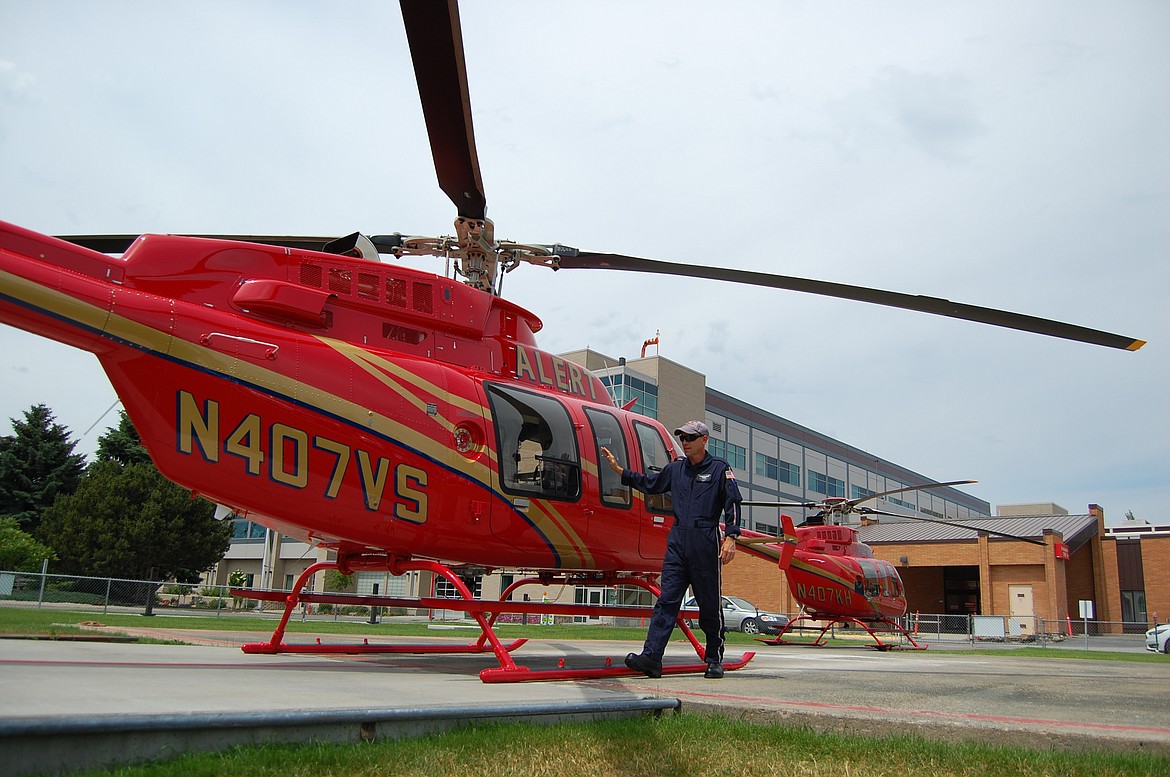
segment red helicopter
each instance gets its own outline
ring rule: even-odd
[[[801,607],[800,614],[788,622],[780,633],[762,642],[773,645],[790,644],[823,645],[830,629],[839,624],[859,626],[873,638],[876,650],[888,650],[901,645],[881,640],[880,633],[896,633],[913,649],[925,649],[899,621],[907,612],[907,601],[901,578],[895,566],[888,561],[875,558],[870,547],[859,541],[857,529],[842,523],[848,515],[882,515],[957,526],[963,525],[944,520],[897,514],[860,506],[864,502],[903,492],[974,483],[971,479],[906,487],[850,499],[831,497],[820,502],[789,503],[744,501],[745,506],[768,507],[795,507],[818,510],[797,528],[789,516],[781,514],[784,545],[759,536],[744,536],[739,543],[776,559],[785,574],[790,591]],[[820,630],[812,642],[792,642],[784,638],[790,631],[806,627],[815,621]],[[982,529],[988,533],[1039,545],[1043,542],[998,531]]]
[[[624,667],[535,671],[516,664],[511,654],[524,640],[503,644],[492,627],[500,613],[644,615],[643,608],[508,601],[515,588],[534,581],[638,586],[655,593],[671,513],[669,499],[631,493],[599,459],[603,445],[645,471],[664,466],[677,452],[663,424],[614,405],[601,381],[583,368],[536,347],[540,318],[499,296],[502,277],[523,262],[556,269],[616,269],[731,281],[854,299],[1130,350],[1143,341],[1045,319],[908,294],[717,267],[703,267],[496,239],[479,173],[456,2],[403,0],[401,6],[440,187],[458,209],[453,238],[392,235],[325,237],[133,235],[51,237],[0,221],[0,321],[96,354],[158,468],[173,481],[272,529],[335,551],[336,560],[312,565],[288,591],[244,591],[244,596],[286,602],[285,614],[270,641],[245,648],[252,652],[493,652],[500,665],[480,673],[485,682],[630,674]],[[381,606],[462,608],[478,622],[483,634],[469,645],[290,645],[282,641],[288,617],[300,602],[356,602]],[[463,601],[326,594],[303,590],[314,573],[327,570],[429,571],[451,582]],[[474,598],[463,578],[492,568],[534,571],[491,602]],[[786,567],[802,540],[745,534],[748,550]],[[452,277],[381,261],[381,256],[429,255],[453,261]],[[703,649],[680,615],[679,623],[701,662],[665,667],[665,673],[703,670]],[[750,652],[724,666],[732,671],[751,660]]]

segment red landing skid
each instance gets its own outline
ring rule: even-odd
[[[831,627],[837,624],[854,623],[861,627],[873,638],[876,644],[865,645],[880,651],[901,650],[925,650],[929,646],[924,643],[920,644],[897,622],[885,619],[868,622],[845,616],[831,618],[827,620],[804,615],[800,615],[789,622],[779,634],[770,639],[757,638],[757,641],[770,645],[787,645],[822,646],[826,644],[825,635]],[[783,637],[793,628],[805,628],[797,625],[802,622],[814,620],[824,623],[816,639],[812,642],[787,640]],[[885,642],[879,637],[878,632],[899,634],[908,641],[909,645]]]
[[[549,584],[579,582],[562,575],[535,577],[518,580],[502,592],[499,601],[476,600],[462,580],[450,568],[436,562],[422,560],[400,561],[383,557],[363,557],[347,559],[347,573],[356,570],[386,570],[397,576],[409,571],[429,571],[450,581],[461,598],[406,598],[335,593],[318,593],[302,590],[315,572],[339,568],[338,562],[319,562],[306,569],[296,581],[291,592],[266,590],[232,589],[232,596],[285,603],[283,614],[269,642],[245,644],[242,649],[249,654],[306,653],[325,654],[443,654],[494,653],[500,665],[480,671],[481,681],[493,683],[552,680],[573,680],[642,675],[622,665],[616,666],[607,657],[603,667],[572,669],[564,667],[564,659],[559,659],[557,670],[535,670],[516,664],[510,653],[528,641],[522,638],[504,645],[494,631],[494,624],[501,613],[552,615],[603,615],[649,619],[652,609],[639,607],[507,601],[513,591],[525,584]],[[313,644],[287,644],[282,640],[290,617],[300,603],[457,610],[468,613],[480,627],[482,633],[475,642],[464,645],[412,644],[406,645],[372,644],[322,644],[319,638]],[[700,663],[663,665],[663,675],[703,672],[705,648],[684,621],[684,617],[695,618],[698,612],[682,611],[676,623],[698,654]],[[635,585],[659,596],[660,589],[644,577],[604,574],[587,578],[589,585]],[[743,668],[756,654],[746,651],[738,660],[724,661],[724,670],[731,671]]]

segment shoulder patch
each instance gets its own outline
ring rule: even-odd
[[[725,479],[734,481],[736,479],[732,468],[728,467],[725,471]]]

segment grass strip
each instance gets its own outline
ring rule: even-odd
[[[806,777],[935,777],[1024,774],[1034,777],[1107,777],[1126,775],[1165,775],[1170,773],[1170,759],[1148,753],[1060,752],[976,744],[948,744],[909,735],[889,738],[817,733],[801,728],[756,724],[724,717],[682,713],[665,716],[554,725],[478,723],[450,732],[408,739],[355,744],[317,744],[239,748],[218,754],[189,755],[161,763],[87,774],[126,777],[207,777],[211,775],[247,775],[251,777],[364,777],[417,774],[446,775],[490,774],[496,777],[604,777],[623,775],[638,777],[691,777],[697,774],[792,775]]]

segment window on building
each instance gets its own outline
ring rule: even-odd
[[[764,454],[756,452],[755,457],[755,474],[795,486],[800,486],[800,467]]]
[[[778,467],[778,481],[799,487],[801,484],[801,468],[797,465],[784,461],[780,461]]]
[[[622,606],[652,607],[655,603],[655,597],[649,591],[637,586],[619,585],[614,588],[614,594],[613,603]]]
[[[1147,623],[1146,596],[1144,590],[1130,590],[1121,592],[1122,614],[1122,621],[1140,623],[1144,627]]]
[[[260,524],[253,522],[243,518],[237,518],[232,521],[232,541],[262,541],[265,536],[265,527]]]
[[[458,599],[462,597],[454,585],[446,579],[441,577],[436,577],[434,581],[434,594],[436,598]],[[481,598],[483,575],[478,575],[469,580],[464,578],[464,583],[476,599]]]
[[[715,438],[709,438],[708,445],[708,451],[712,456],[724,459],[732,468],[747,472],[747,448]]]
[[[762,533],[778,536],[779,532],[777,524],[770,523],[762,521],[753,521],[755,530]]]
[[[618,374],[602,376],[601,381],[606,387],[612,399],[617,406],[623,407],[633,399],[631,411],[652,418],[658,418],[658,386],[652,383],[628,374]]]
[[[808,474],[808,487],[810,491],[832,497],[845,497],[845,483],[840,479],[817,472],[810,471]]]
[[[615,603],[616,595],[612,588],[606,587],[579,587],[575,588],[574,597],[575,604],[592,606],[611,605]],[[586,616],[574,616],[573,621],[577,623],[594,622],[600,621],[600,615],[591,614]]]
[[[863,499],[875,495],[875,491],[855,485],[851,487],[851,499]]]
[[[778,479],[778,467],[779,463],[776,458],[757,452],[755,456],[755,474],[775,480]]]

